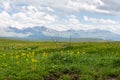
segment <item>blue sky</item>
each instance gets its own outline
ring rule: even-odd
[[[0,32],[5,34],[8,35],[8,32],[5,31],[10,27],[8,26],[19,28],[17,29],[22,29],[30,27],[40,26],[44,26],[48,28],[54,29],[59,31],[63,31],[71,29],[80,30],[88,30],[97,29],[110,31],[117,34],[120,34],[120,1],[118,0],[0,0]],[[11,32],[9,34],[13,35],[14,34],[15,36],[15,33]],[[18,34],[21,35],[22,37],[22,34]]]

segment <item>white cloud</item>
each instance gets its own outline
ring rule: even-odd
[[[3,5],[4,7],[4,9],[9,9],[10,8],[9,3],[9,2],[6,3],[5,1]]]
[[[34,6],[39,10],[41,9],[41,6],[45,8],[43,9],[47,8],[45,9],[52,12],[56,11],[61,12],[61,10],[64,14],[67,13],[72,13],[74,11],[78,11],[78,12],[82,10],[93,12],[95,12],[109,14],[117,12],[115,13],[118,14],[120,13],[119,7],[120,3],[118,0],[91,0],[93,1],[89,0],[0,0],[0,2],[2,2],[5,9],[6,9],[10,8],[10,4],[14,5],[15,4],[19,4],[21,3],[29,5]]]
[[[116,15],[118,15],[119,17],[120,13],[120,7],[119,9],[120,5],[120,1],[118,0],[100,0],[105,4],[101,6],[98,6],[99,9],[105,10],[109,11],[109,14]]]
[[[109,19],[102,19],[102,18],[101,19],[91,18],[90,17],[84,16],[84,20],[90,23],[93,23],[93,26],[95,26],[97,29],[107,30],[117,34],[120,34],[119,30],[120,30],[120,27],[119,26],[120,26],[120,22]],[[94,25],[95,24],[95,25]]]
[[[10,16],[7,12],[3,11],[4,12],[0,13],[0,26],[3,27],[8,27],[10,22],[11,22],[11,20]]]
[[[87,30],[96,29],[96,27],[91,25],[82,24],[78,18],[77,20],[77,16],[73,15],[69,15],[71,16],[68,16],[68,19],[63,21],[63,24],[57,23],[59,24],[54,24],[48,27],[50,28],[61,31],[65,31],[70,29],[79,30]]]
[[[40,25],[44,25],[49,24],[53,22],[54,22],[57,17],[56,16],[45,12],[41,12],[36,9],[35,7],[31,6],[26,6],[28,7],[24,7],[24,9],[28,9],[29,10],[24,10],[24,12],[19,12],[11,15],[5,11],[1,12],[0,15],[0,26],[6,27],[11,26],[19,28],[19,29],[28,27],[32,27]]]
[[[52,12],[56,11],[50,7],[46,7],[47,10]]]
[[[90,18],[86,16],[84,16],[84,20],[92,23],[104,25],[112,25],[116,24],[114,25],[119,24],[119,22],[109,19],[104,19],[100,18],[102,19]]]
[[[104,4],[101,0],[97,0],[89,1],[91,0],[86,0],[82,1],[84,0],[79,0],[75,1],[69,0],[69,5],[68,6],[72,9],[77,11],[84,10],[92,12],[106,13],[110,13],[109,12],[105,10],[99,9],[98,10],[97,6],[105,5]]]
[[[29,27],[40,26],[45,26],[49,28],[61,31],[70,29],[81,30],[99,29],[103,29],[119,33],[120,27],[119,29],[120,24],[118,21],[110,20],[109,18],[107,19],[100,19],[92,18],[85,16],[84,15],[84,20],[88,23],[93,23],[90,25],[88,25],[79,20],[79,16],[75,16],[75,14],[78,14],[83,11],[87,11],[89,15],[89,11],[90,12],[102,14],[110,14],[114,13],[119,14],[120,12],[120,10],[118,9],[120,4],[119,1],[115,0],[79,0],[0,0],[0,5],[1,7],[1,4],[4,9],[5,10],[0,13],[0,27],[8,27],[10,26],[15,27],[21,29]],[[113,2],[113,5],[114,3],[113,7],[111,7]],[[111,1],[112,1],[112,3],[110,2]],[[118,10],[118,13],[117,11]],[[72,14],[74,15],[71,15]],[[95,24],[97,25],[94,25]]]
[[[102,6],[105,4],[100,0],[91,0],[93,1],[87,0],[23,0],[25,1],[21,0],[14,0],[15,3],[23,3],[34,6],[39,9],[40,9],[41,6],[44,6],[49,9],[46,9],[53,12],[56,11],[61,12],[61,10],[64,14],[67,13],[72,13],[73,11],[77,11],[78,12],[82,10],[84,10],[94,12],[105,13],[109,13],[109,11],[102,9],[97,8],[100,6]]]

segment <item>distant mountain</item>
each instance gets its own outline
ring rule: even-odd
[[[26,34],[24,33],[30,33],[32,34],[28,36],[23,39],[36,40],[45,40],[50,39],[54,36],[50,35],[46,35],[45,32],[53,32],[53,33],[57,32],[57,31],[50,29],[47,28],[43,26],[37,26],[33,28],[26,28],[21,30],[16,28],[10,27],[8,28],[13,32]]]
[[[113,33],[109,31],[103,30],[94,29],[92,30],[87,30],[89,31],[81,30],[70,30],[62,32],[61,36],[62,35],[65,34],[66,38],[68,35],[71,35],[71,37],[76,38],[93,38],[107,40],[112,40],[119,41],[120,39],[120,35],[118,34]],[[67,34],[67,35],[66,36],[66,34]]]
[[[95,40],[99,41],[100,39],[100,41],[105,40],[110,40],[119,41],[120,39],[120,35],[118,34],[113,33],[109,31],[104,30],[100,30],[96,29],[86,31],[84,30],[75,30],[71,29],[66,31],[58,31],[44,27],[45,26],[37,26],[32,28],[18,29],[13,27],[9,27],[9,28],[12,32],[19,33],[23,33],[23,34],[27,33],[31,33],[32,34],[28,36],[23,39],[36,40],[50,40],[54,39],[53,40],[57,38],[59,38],[59,40],[67,40],[71,37],[72,39],[77,41],[81,40],[85,41],[86,40],[91,41],[89,40],[95,41]]]

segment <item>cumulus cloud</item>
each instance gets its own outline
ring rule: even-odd
[[[6,27],[10,26],[19,28],[19,29],[23,28],[32,27],[36,26],[41,25],[49,24],[55,21],[56,16],[54,15],[53,15],[43,12],[38,11],[35,7],[31,6],[26,6],[28,7],[24,9],[29,9],[24,12],[19,12],[11,15],[5,11],[1,12],[0,15],[0,26],[2,27]]]
[[[105,19],[101,18],[102,19],[93,18],[86,16],[84,16],[84,20],[87,22],[95,24],[94,27],[95,25],[96,29],[98,29],[107,30],[117,34],[120,34],[119,29],[120,31],[120,26],[119,28],[120,24],[120,22],[109,19]]]
[[[97,7],[104,6],[104,2],[100,0],[91,0],[93,1],[87,0],[23,0],[25,1],[19,0],[14,0],[15,3],[23,3],[35,6],[35,8],[36,6],[39,10],[41,6],[43,6],[49,8],[49,7],[52,8],[47,10],[56,11],[62,12],[61,11],[65,14],[66,13],[72,13],[73,11],[77,11],[78,12],[82,10],[90,11],[93,12],[91,11],[96,12],[105,13],[109,13],[109,11],[102,9],[101,9]]]
[[[72,29],[75,30],[87,30],[85,31],[89,30],[96,29],[98,28],[92,25],[82,24],[78,18],[76,17],[78,16],[73,15],[69,15],[71,16],[67,16],[69,17],[61,23],[65,23],[63,24],[59,23],[55,23],[55,24],[49,26],[49,28],[50,28],[60,31],[64,31]]]
[[[87,14],[92,13],[109,15],[113,14],[118,16],[120,13],[120,8],[119,10],[120,5],[120,1],[116,0],[77,0],[0,0],[0,8],[4,8],[2,9],[4,10],[0,11],[0,27],[5,28],[9,27],[10,26],[20,29],[37,26],[45,26],[49,28],[61,31],[64,31],[69,29],[82,30],[99,29],[103,29],[108,30],[114,32],[120,33],[118,30],[120,30],[119,25],[120,27],[120,22],[109,19],[110,18],[106,19],[101,18],[101,19],[94,18],[87,16],[83,15],[83,20],[88,23],[92,23],[90,25],[83,23],[82,22],[79,18],[80,17],[75,15],[80,13],[81,12],[85,12],[89,13]],[[6,32],[4,28],[1,32]],[[13,34],[12,32],[11,35]]]
[[[16,5],[17,7],[24,4],[33,6],[37,8],[39,10],[40,10],[42,5],[42,9],[44,6],[44,10],[46,7],[46,10],[53,12],[56,11],[61,12],[65,14],[66,13],[70,13],[74,11],[78,11],[78,12],[82,10],[93,12],[104,13],[109,14],[115,12],[117,13],[115,14],[119,14],[120,12],[117,11],[120,11],[119,9],[120,5],[120,1],[116,0],[91,0],[93,1],[89,0],[0,0],[0,4],[1,2],[5,10],[6,9],[10,9],[10,7],[15,8]]]
[[[103,10],[96,7],[101,6],[105,4],[100,0],[92,0],[94,1],[86,0],[77,0],[75,1],[69,0],[69,7],[74,10],[79,11],[83,10],[93,12],[106,13],[110,13],[106,10]]]
[[[90,18],[86,16],[84,16],[84,20],[92,23],[104,25],[116,25],[120,23],[117,21],[116,21],[109,19],[104,19],[100,18],[102,19]]]
[[[120,5],[120,1],[118,0],[100,0],[106,5],[98,6],[99,10],[100,9],[109,11],[110,14],[115,15],[120,15],[120,7],[119,9]]]

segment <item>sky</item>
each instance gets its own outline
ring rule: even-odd
[[[10,32],[9,29],[10,26],[13,27],[20,29],[22,29],[30,27],[40,26],[44,26],[48,28],[60,31],[65,31],[70,29],[79,30],[84,30],[89,31],[87,30],[97,29],[110,31],[117,34],[120,34],[120,1],[118,0],[0,0],[0,36],[23,36],[23,34],[17,34],[13,32]],[[29,35],[28,33],[27,35]],[[24,36],[26,36],[25,34]]]

